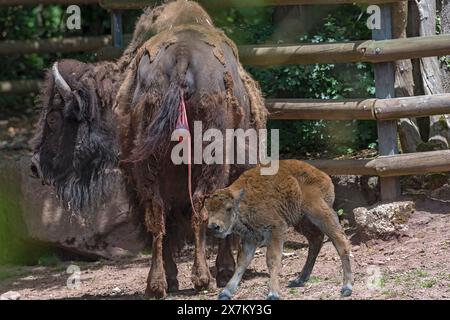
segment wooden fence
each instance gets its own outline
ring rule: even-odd
[[[405,154],[397,154],[397,124],[395,119],[406,117],[417,117],[450,113],[450,94],[394,98],[394,70],[392,62],[397,60],[446,55],[450,54],[450,34],[392,40],[390,3],[401,2],[393,0],[210,0],[198,0],[207,8],[221,8],[231,6],[285,5],[363,3],[380,4],[382,18],[382,29],[373,31],[372,40],[334,43],[284,45],[247,45],[239,47],[240,60],[247,65],[262,66],[298,64],[353,62],[374,62],[376,89],[376,98],[366,99],[326,100],[302,99],[268,99],[266,103],[269,110],[271,119],[295,120],[308,119],[344,120],[348,119],[377,120],[380,157],[372,160],[316,160],[310,162],[330,174],[348,174],[377,175],[381,177],[381,194],[383,200],[390,200],[397,197],[400,192],[397,176],[450,171],[450,150]],[[7,41],[0,43],[0,54],[89,51],[96,52],[99,59],[111,59],[121,55],[123,44],[130,36],[123,37],[121,30],[121,10],[138,9],[157,1],[151,0],[99,0],[100,6],[112,11],[112,36],[50,39],[31,41]],[[0,93],[21,93],[29,91],[36,91],[39,86],[39,80],[0,81]],[[92,0],[0,0],[0,5],[28,5],[57,3],[62,4],[90,4],[99,2]]]

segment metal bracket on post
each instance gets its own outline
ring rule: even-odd
[[[395,71],[393,62],[388,62],[384,63],[374,63],[376,93],[376,97],[382,99],[395,97]],[[379,152],[380,155],[391,155],[398,154],[397,135],[397,121],[377,121]],[[373,40],[379,40],[392,39],[392,22],[390,4],[381,5],[381,29],[373,29],[372,34]],[[380,178],[381,190],[381,200],[386,201],[393,200],[399,197],[401,193],[399,179],[395,177],[384,177]],[[381,53],[381,49],[377,48],[374,54]]]
[[[123,46],[123,38],[122,17],[122,11],[120,10],[113,10],[111,13],[111,27],[112,37],[113,47],[118,48],[124,47]]]

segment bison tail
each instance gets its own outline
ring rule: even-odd
[[[135,149],[130,158],[123,162],[141,162],[156,154],[161,155],[166,153],[169,145],[172,132],[175,130],[177,119],[179,115],[179,107],[182,98],[183,92],[180,85],[176,82],[172,82],[170,85],[161,105],[157,109],[153,119],[149,127],[148,135],[143,143]]]

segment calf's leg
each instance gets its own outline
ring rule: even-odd
[[[216,260],[216,281],[217,287],[225,287],[226,285],[233,275],[235,270],[235,263],[232,251],[233,241],[233,236],[231,235],[223,239],[219,240],[218,254]]]
[[[307,258],[304,266],[299,276],[295,279],[289,282],[289,287],[300,287],[304,285],[309,279],[312,271],[315,264],[316,259],[323,245],[324,235],[322,231],[311,222],[308,218],[304,217],[301,221],[294,229],[304,235],[307,239],[309,244]]]
[[[283,246],[283,241],[281,237],[274,235],[272,235],[271,241],[267,247],[266,260],[270,275],[269,286],[269,290],[267,298],[269,300],[279,300],[280,296],[279,275],[282,266],[281,261]]]
[[[352,274],[350,262],[350,248],[344,232],[339,222],[337,215],[331,207],[322,199],[312,203],[307,204],[305,210],[307,213],[307,217],[323,232],[330,238],[340,257],[343,270],[343,286],[341,290],[341,296],[350,296],[352,292],[353,275]]]
[[[242,239],[242,244],[238,255],[237,266],[235,271],[232,277],[222,292],[219,294],[218,299],[221,300],[229,300],[235,292],[240,282],[245,271],[253,258],[254,254],[256,250],[256,244]]]

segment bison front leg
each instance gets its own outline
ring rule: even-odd
[[[157,206],[155,206],[146,210],[146,223],[149,230],[153,233],[152,256],[152,262],[147,281],[147,287],[145,293],[147,297],[152,298],[158,298],[158,299],[166,297],[168,285],[167,284],[163,259],[163,241],[165,230],[165,224],[164,213],[161,207]]]
[[[237,265],[236,269],[232,277],[222,292],[219,294],[218,299],[221,300],[230,300],[232,296],[235,292],[240,282],[245,271],[252,260],[257,246],[252,242],[243,240],[239,251]]]
[[[199,291],[208,289],[210,282],[211,276],[207,262],[206,257],[206,252],[205,248],[206,244],[206,238],[205,234],[206,230],[206,223],[201,223],[201,224],[194,226],[195,240],[195,252],[194,263],[192,271],[191,279],[196,290]]]
[[[195,250],[194,263],[192,271],[191,279],[196,290],[200,291],[208,289],[210,284],[211,276],[207,262],[206,255],[206,238],[207,216],[205,217],[206,214],[200,210],[201,206],[199,205],[193,214],[192,223],[194,232],[195,242]],[[199,201],[195,202],[199,204]],[[199,216],[196,215],[197,212]]]
[[[148,276],[147,283],[147,287],[145,293],[147,297],[152,298],[158,298],[158,299],[166,297],[167,293],[167,284],[163,261],[163,235],[156,235],[153,240],[152,253],[152,263],[150,271]]]

